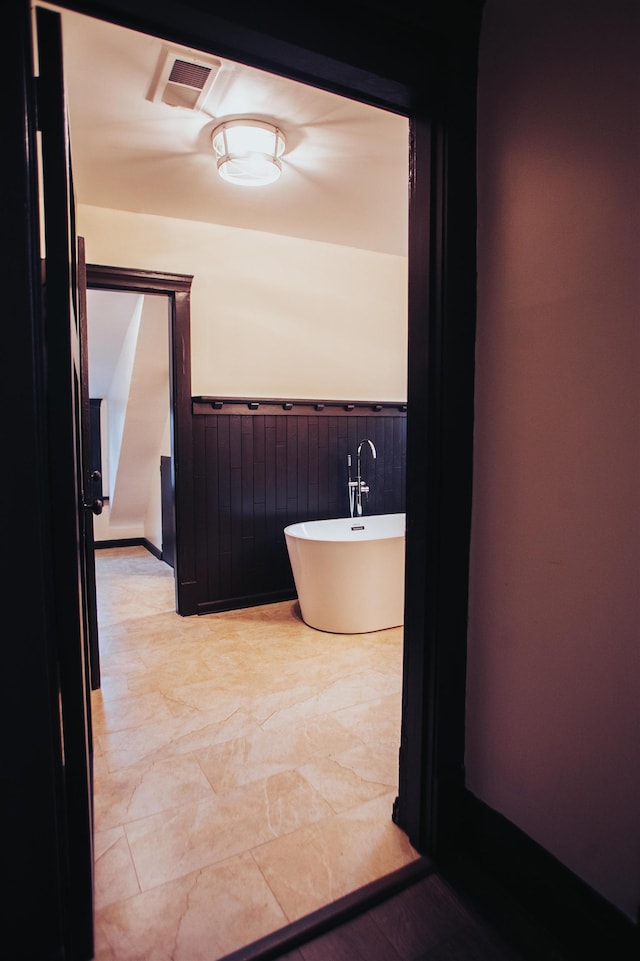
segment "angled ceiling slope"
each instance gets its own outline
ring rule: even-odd
[[[169,45],[158,39],[67,10],[61,12],[77,203],[241,227],[406,256],[408,209],[408,119],[206,53]],[[218,175],[210,137],[215,126],[223,120],[247,115],[279,125],[287,142],[281,179],[263,190],[248,190],[224,182]]]

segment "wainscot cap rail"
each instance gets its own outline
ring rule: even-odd
[[[274,398],[248,398],[221,396],[193,396],[192,400],[193,414],[209,414],[213,411],[224,411],[224,413],[235,413],[258,412],[274,414],[305,410],[333,416],[337,415],[371,413],[381,416],[397,415],[399,413],[407,413],[407,404],[403,401],[369,401]]]

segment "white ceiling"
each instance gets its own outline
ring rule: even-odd
[[[160,40],[67,10],[59,10],[63,23],[64,67],[67,85],[75,188],[77,203],[248,228],[405,256],[407,248],[408,183],[408,122],[405,118],[270,74],[217,58],[221,68],[200,111],[150,100],[154,80],[169,45]],[[273,121],[284,131],[287,142],[280,181],[263,188],[245,188],[226,183],[217,175],[210,134],[218,122],[238,115]],[[177,48],[180,57],[209,60],[213,57]]]

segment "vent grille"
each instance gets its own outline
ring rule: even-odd
[[[211,68],[197,63],[190,62],[180,59],[175,59],[168,78],[168,82],[172,83],[185,85],[198,90],[203,90],[207,80],[212,72]]]
[[[205,100],[208,96],[221,68],[221,64],[218,60],[199,55],[195,57],[189,56],[190,51],[165,47],[161,53],[147,98],[152,102],[162,102],[168,105],[195,110],[202,109]]]

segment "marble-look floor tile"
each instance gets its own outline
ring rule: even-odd
[[[100,689],[91,692],[91,705],[92,715],[95,715],[96,711],[104,711],[104,704],[110,700],[125,697],[132,693],[136,693],[135,689],[131,687],[129,681],[131,677],[135,676],[135,672],[127,673],[107,673],[104,659],[100,666]],[[143,682],[146,672],[141,665],[138,674],[142,683],[140,693],[149,690]]]
[[[220,797],[206,798],[197,802],[180,806],[125,825],[125,829],[142,890],[150,888],[205,866],[222,860],[333,814],[332,809],[317,791],[296,772],[284,772],[239,788]]]
[[[149,722],[155,723],[171,717],[173,713],[169,702],[159,690],[145,693],[114,698],[107,700],[103,697],[95,697],[92,701],[92,717],[93,729],[98,735],[110,732],[115,732],[137,727]]]
[[[173,642],[181,641],[190,634],[192,628],[186,628],[182,619],[173,610],[158,613],[127,617],[116,623],[112,623],[102,635],[104,642],[104,651],[107,656],[135,651],[141,657],[148,651],[160,650]]]
[[[97,910],[105,906],[128,898],[140,892],[140,888],[123,827],[116,827],[109,830],[96,830],[94,834],[95,886],[95,906]]]
[[[401,691],[399,690],[380,698],[336,711],[333,716],[341,725],[357,734],[360,739],[375,746],[381,751],[396,752],[399,746],[400,738],[402,711]]]
[[[314,630],[302,621],[297,600],[187,618],[175,614],[173,571],[141,547],[96,551],[102,685],[92,696],[96,832],[96,961],[214,961],[418,857],[405,836],[390,820],[396,788],[400,732],[403,628],[395,628],[368,635],[336,635]]]
[[[297,715],[295,720],[296,724],[305,718],[311,718],[313,714],[314,699],[317,693],[317,681],[314,677],[309,676],[287,687],[264,690],[256,697],[251,698],[250,704],[253,715],[258,723],[266,729],[270,726],[286,726],[289,718]],[[281,725],[276,722],[281,716],[283,719]]]
[[[301,719],[335,712],[345,708],[370,701],[399,688],[399,679],[370,669],[365,669],[341,678],[314,692],[302,700],[289,707],[274,711],[260,723],[265,728],[277,728],[285,725],[298,723]]]
[[[108,907],[97,915],[95,961],[213,961],[284,926],[287,921],[272,892],[249,854],[244,853],[235,858],[200,870]]]
[[[175,594],[173,572],[160,562],[152,573],[146,558],[139,556],[139,566],[123,557],[109,559],[101,557],[102,551],[96,553],[96,570],[100,575],[97,584],[97,608],[101,625],[108,625],[132,617],[143,617],[166,611],[175,611]]]
[[[213,790],[201,767],[192,756],[178,756],[142,765],[122,769],[113,773],[95,770],[95,794],[94,807],[96,827],[101,830],[118,825],[123,825],[141,818],[213,795]]]
[[[316,758],[299,767],[299,773],[322,794],[336,813],[359,805],[366,801],[397,788],[398,776],[398,764],[386,753],[377,752],[368,746],[361,744],[330,757]]]
[[[294,921],[415,860],[418,856],[405,835],[390,819],[395,792],[390,792],[346,812],[281,837],[254,849],[252,853],[289,920]]]
[[[92,762],[94,782],[98,782],[99,784],[100,779],[108,776],[109,772],[107,766],[106,761],[100,747],[98,740],[94,738],[93,746],[94,746]],[[96,792],[100,788],[94,783],[94,804]]]
[[[146,670],[146,666],[138,651],[128,649],[110,652],[108,648],[100,636],[100,664],[101,674],[107,676],[120,676],[125,677],[130,673],[142,673]]]
[[[218,675],[204,680],[200,679],[192,683],[176,685],[171,691],[170,696],[175,708],[175,713],[187,713],[191,711],[202,712],[218,711],[221,715],[227,715],[232,711],[244,706],[253,700],[254,694],[243,685],[237,690]]]
[[[127,678],[127,695],[131,696],[156,691],[166,696],[173,695],[176,688],[214,678],[197,649],[192,654],[187,650],[181,650],[177,659],[174,650],[170,659],[163,659],[155,657],[143,671],[138,674],[129,674]]]
[[[255,720],[244,712],[232,709],[226,712],[219,710],[207,712],[198,712],[186,717],[172,717],[161,722],[147,723],[131,730],[100,735],[99,740],[108,768],[112,771],[144,762],[150,762],[175,755],[190,753],[215,744],[255,732],[258,728]]]
[[[255,781],[283,771],[299,768],[311,758],[321,755],[325,756],[362,745],[358,739],[330,717],[320,720],[314,718],[290,728],[282,728],[275,732],[260,729],[256,734],[214,745],[195,754],[209,781],[218,794],[237,786]]]
[[[115,605],[109,602],[108,597],[98,595],[98,614],[102,623],[106,625],[120,623],[125,620],[145,617],[175,611],[173,592],[167,592],[163,586],[158,590],[153,586],[148,588],[134,579],[118,586],[117,605],[118,609],[117,614],[113,613]]]

